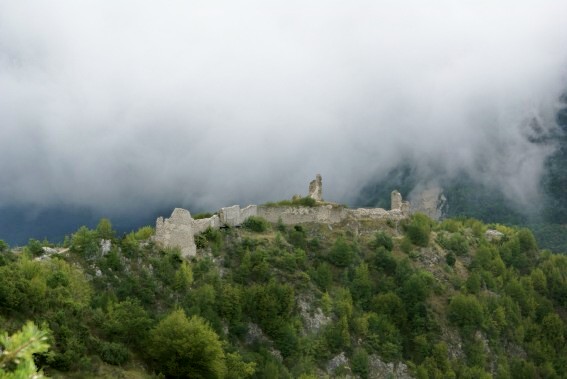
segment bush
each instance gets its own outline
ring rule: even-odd
[[[99,341],[96,349],[98,354],[103,361],[110,364],[115,365],[121,365],[129,360],[129,351],[123,344],[119,343],[103,341]]]
[[[268,229],[269,225],[269,224],[264,218],[256,216],[250,216],[243,224],[243,226],[248,229],[252,231],[257,232],[259,233],[264,232]]]
[[[329,255],[329,259],[334,266],[343,267],[347,267],[353,262],[355,255],[353,247],[346,242],[344,238],[339,237],[335,242],[331,250]]]
[[[168,377],[222,378],[226,375],[225,355],[218,336],[202,317],[197,316],[187,317],[183,310],[176,310],[171,313],[158,324],[150,333],[148,352],[153,359],[157,368]]]
[[[26,247],[26,251],[31,254],[31,255],[36,257],[42,255],[44,251],[43,252],[42,244],[41,242],[35,239],[30,239],[27,246]]]
[[[313,207],[317,205],[317,201],[310,197],[302,197],[298,198],[294,198],[291,200],[285,200],[277,202],[269,202],[263,205],[270,207],[275,207],[294,206],[298,206]]]
[[[412,219],[409,224],[405,227],[407,236],[411,241],[414,244],[419,246],[426,247],[429,243],[430,234],[431,230],[431,220],[425,215],[418,213],[412,217]]]
[[[447,265],[451,266],[452,267],[454,266],[456,262],[456,258],[454,253],[452,252],[450,252],[446,254],[445,258]]]
[[[382,231],[380,231],[376,233],[374,242],[373,244],[375,248],[384,247],[387,251],[392,251],[393,247],[393,241],[391,237],[391,236]]]
[[[483,319],[483,310],[481,305],[475,296],[469,295],[461,295],[459,294],[452,299],[449,305],[448,313],[448,317],[451,323],[464,329],[477,329],[482,325]]]
[[[352,369],[353,373],[359,375],[361,379],[366,379],[368,376],[368,354],[364,348],[357,348],[354,352],[352,358]]]

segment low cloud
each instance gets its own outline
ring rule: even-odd
[[[439,174],[450,175],[463,170],[482,181],[495,183],[520,203],[536,198],[543,162],[554,146],[529,142],[535,134],[553,130],[558,96],[566,89],[567,35],[564,19],[567,5],[554,0],[482,2],[463,4],[443,0],[424,6],[419,0],[346,3],[338,1],[246,1],[237,3],[226,1],[36,1],[0,1],[0,206],[13,205],[49,206],[66,205],[88,207],[111,213],[135,212],[139,208],[175,203],[213,209],[227,204],[278,200],[306,190],[308,181],[320,171],[325,182],[325,198],[348,203],[368,181],[379,178],[399,164],[412,161],[426,181]]]

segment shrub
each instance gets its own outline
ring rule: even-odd
[[[364,348],[357,348],[354,352],[351,360],[352,364],[352,372],[360,376],[360,378],[365,379],[368,377],[368,354]]]
[[[391,236],[382,231],[380,231],[376,233],[374,242],[373,244],[375,248],[384,247],[387,251],[392,251],[393,247],[393,241],[391,237]]]
[[[269,224],[264,218],[256,216],[251,216],[244,222],[243,226],[248,229],[255,232],[262,233],[260,232],[265,232],[268,228]]]
[[[150,226],[146,226],[139,228],[135,233],[135,239],[139,241],[144,241],[149,239],[155,232],[154,228]]]
[[[39,256],[43,254],[43,250],[41,242],[35,239],[30,239],[27,246],[26,247],[26,251],[29,253],[34,256]]]
[[[431,220],[425,215],[418,213],[412,217],[412,219],[408,225],[406,225],[406,233],[409,238],[413,244],[424,247],[429,244],[429,240],[431,229]]]
[[[150,357],[154,359],[156,367],[164,374],[169,377],[223,378],[226,373],[225,355],[218,336],[202,317],[197,316],[187,317],[183,310],[175,310],[165,318],[150,332],[148,351]]]
[[[448,313],[448,317],[451,323],[464,329],[479,329],[483,321],[483,310],[481,305],[475,296],[469,295],[463,295],[459,294],[452,299],[449,305]]]
[[[210,218],[215,214],[208,212],[201,212],[203,213],[199,213],[192,216],[192,218],[196,220],[199,219],[203,219]]]
[[[313,207],[317,205],[317,201],[316,200],[308,196],[306,197],[293,198],[292,200],[284,200],[277,202],[269,202],[263,205],[270,207],[296,206],[300,206]]]
[[[103,341],[99,341],[97,345],[97,352],[101,359],[105,362],[114,365],[121,365],[129,360],[129,351],[123,344],[119,343]]]
[[[456,262],[456,258],[454,253],[452,252],[450,252],[446,254],[445,258],[447,265],[451,266],[452,267],[454,266]]]
[[[341,267],[345,267],[350,265],[353,261],[355,256],[353,247],[346,242],[344,238],[339,237],[335,242],[330,252],[329,256],[329,260],[336,266]]]

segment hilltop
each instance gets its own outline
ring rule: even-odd
[[[81,228],[58,247],[32,240],[23,250],[11,251],[4,243],[0,257],[0,319],[3,330],[13,335],[28,319],[49,333],[49,351],[36,354],[35,361],[49,376],[91,378],[177,377],[230,378],[452,378],[566,378],[567,369],[567,257],[540,250],[530,230],[483,223],[473,219],[450,219],[437,222],[420,213],[397,218],[347,217],[336,222],[273,223],[258,215],[248,217],[237,226],[207,227],[193,236],[195,254],[182,254],[182,247],[166,246],[156,240],[153,227],[144,227],[123,237],[117,237],[109,220],[103,219],[95,229]]]

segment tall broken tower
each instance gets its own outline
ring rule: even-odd
[[[322,201],[322,178],[320,174],[316,174],[316,179],[310,182],[309,187],[309,193],[308,197],[309,197],[319,202]]]

